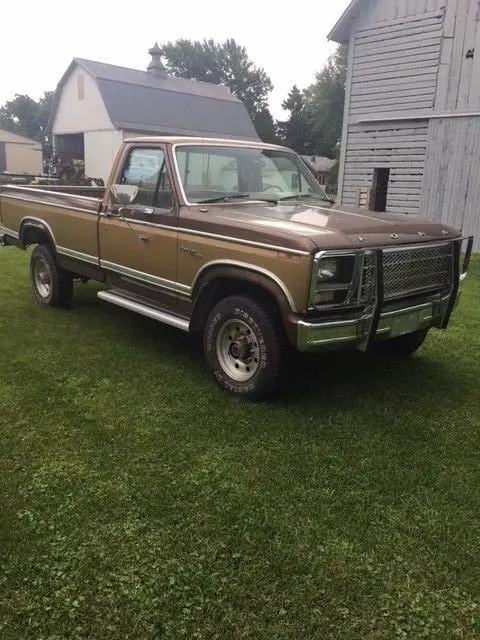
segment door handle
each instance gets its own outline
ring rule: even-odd
[[[154,209],[149,207],[147,207],[143,209],[143,211],[144,215],[148,216],[152,216],[154,212]]]

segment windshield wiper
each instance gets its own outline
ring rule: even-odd
[[[278,199],[278,202],[290,201],[307,199],[312,198],[318,200],[322,202],[326,202],[331,204],[335,204],[335,201],[328,198],[324,198],[317,194],[298,194],[284,197]]]
[[[227,202],[231,200],[241,199],[245,199],[252,198],[250,199],[273,204],[278,204],[278,200],[274,198],[260,198],[252,196],[249,194],[237,193],[239,194],[229,194],[199,201],[198,200],[197,204],[211,204],[223,202]]]

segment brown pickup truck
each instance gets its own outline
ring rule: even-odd
[[[407,216],[390,216],[337,207],[326,196],[300,158],[287,148],[254,142],[192,138],[153,137],[126,140],[118,153],[107,188],[44,188],[3,186],[0,195],[0,239],[3,245],[36,246],[31,256],[31,275],[34,293],[41,306],[69,307],[74,280],[97,280],[108,286],[97,294],[101,299],[189,332],[202,332],[206,361],[220,387],[253,399],[263,398],[277,388],[285,367],[285,355],[289,345],[302,351],[355,346],[360,349],[406,356],[419,349],[431,328],[447,329],[467,271],[473,241],[448,227]]]

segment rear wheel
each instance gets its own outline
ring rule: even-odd
[[[204,350],[206,359],[211,371],[219,386],[223,389],[253,400],[261,400],[272,394],[278,387],[283,373],[286,342],[280,318],[273,308],[251,297],[243,296],[231,296],[219,302],[210,313],[204,331]]]
[[[383,341],[377,342],[375,345],[375,352],[381,355],[399,357],[399,358],[408,357],[414,354],[424,343],[428,335],[428,329],[424,330],[421,330],[402,336]]]
[[[58,266],[52,251],[47,245],[38,245],[34,250],[31,257],[30,265],[30,269],[33,291],[36,298],[40,305],[48,307],[62,307],[66,308],[70,306],[73,292],[73,275]]]

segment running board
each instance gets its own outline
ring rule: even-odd
[[[97,295],[99,299],[109,302],[118,306],[137,313],[182,330],[188,332],[190,324],[188,320],[179,317],[163,311],[158,310],[152,307],[138,303],[120,295],[107,291],[99,291]]]

